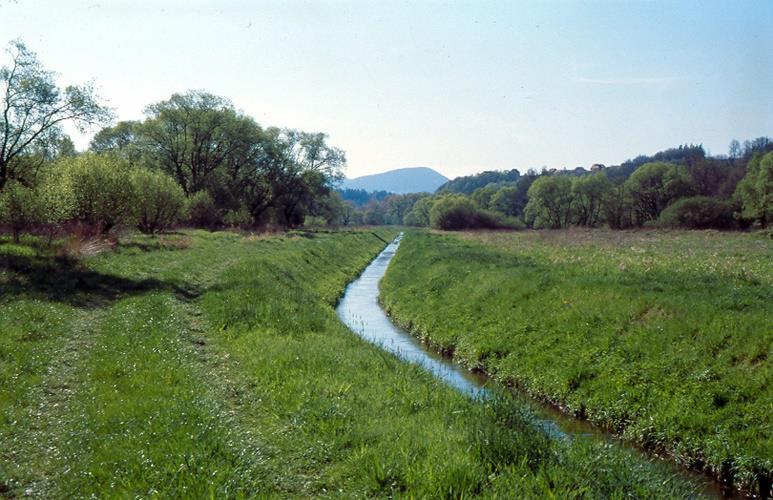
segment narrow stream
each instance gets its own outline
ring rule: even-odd
[[[395,326],[379,304],[379,282],[384,275],[400,244],[403,234],[399,234],[369,265],[360,276],[348,285],[336,311],[341,321],[355,333],[406,361],[419,365],[454,388],[475,398],[485,398],[491,392],[486,388],[493,388],[497,383],[482,374],[472,372],[431,350],[412,335]],[[514,392],[514,396],[525,402],[532,410],[542,425],[551,435],[561,438],[597,439],[633,450],[638,450],[585,421],[573,418],[548,405],[539,402],[525,395]],[[646,458],[693,482],[702,494],[714,497],[728,497],[728,492],[724,492],[718,483],[699,473],[688,471],[671,462],[653,459],[640,452]]]

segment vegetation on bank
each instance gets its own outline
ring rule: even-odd
[[[90,496],[239,497],[262,496],[405,496],[428,497],[491,496],[550,497],[692,497],[693,489],[681,479],[622,450],[578,440],[567,442],[550,439],[524,410],[505,397],[479,404],[354,335],[336,318],[333,308],[344,287],[383,247],[394,232],[293,232],[275,236],[189,231],[156,236],[128,235],[112,248],[75,261],[37,239],[24,235],[20,244],[0,239],[0,458],[0,495],[37,497]]]
[[[709,471],[724,482],[770,497],[773,472],[773,446],[770,416],[773,412],[773,383],[771,365],[773,301],[773,244],[767,232],[747,233],[573,230],[556,232],[486,232],[457,235],[408,232],[381,285],[383,302],[389,313],[413,333],[471,368],[483,369],[502,382],[516,385],[533,395],[556,404],[568,412],[604,426],[652,450],[672,455],[683,465]]]

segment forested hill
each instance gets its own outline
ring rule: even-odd
[[[516,169],[504,171],[486,171],[473,175],[458,177],[447,182],[439,187],[437,193],[448,192],[452,192],[470,194],[477,189],[492,184],[507,182],[516,182],[520,177],[520,172]]]
[[[612,182],[623,182],[640,166],[650,162],[661,161],[690,166],[706,158],[706,154],[702,145],[680,145],[680,146],[660,151],[652,155],[639,155],[618,165],[606,166],[599,164],[594,165],[588,169],[581,167],[563,170],[553,170],[549,172],[562,172],[569,175],[584,175],[601,169]],[[517,169],[498,171],[486,171],[476,174],[454,178],[438,188],[437,193],[460,193],[470,195],[476,190],[491,185],[500,185],[516,183],[522,176]],[[533,176],[538,173],[530,169],[528,175]]]
[[[429,167],[413,167],[393,170],[377,174],[363,176],[352,179],[345,179],[341,185],[341,189],[359,189],[367,191],[386,191],[392,193],[401,194],[421,192],[433,192],[449,179]]]
[[[733,188],[744,172],[743,168],[737,168],[738,172],[733,172],[733,167],[743,167],[754,151],[765,152],[773,149],[773,145],[767,137],[760,137],[740,144],[737,140],[732,142],[727,156],[710,157],[706,153],[702,145],[687,144],[663,150],[651,155],[639,155],[620,164],[607,166],[598,163],[588,168],[580,167],[562,170],[553,169],[540,172],[530,169],[525,177],[533,177],[544,174],[561,173],[568,175],[581,176],[597,171],[603,171],[608,179],[615,184],[623,183],[635,171],[644,164],[654,162],[666,162],[684,166],[705,176],[720,177],[735,176],[730,180]],[[437,193],[460,193],[470,195],[476,190],[493,184],[500,187],[505,184],[513,184],[523,177],[517,169],[498,171],[485,171],[477,174],[454,178],[438,188]],[[723,167],[720,172],[714,172],[718,167]],[[719,183],[725,179],[715,179]]]

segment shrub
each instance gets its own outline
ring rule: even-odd
[[[434,228],[448,230],[456,230],[470,228],[476,211],[472,201],[464,195],[456,194],[440,197],[433,205],[429,212],[430,226]]]
[[[185,216],[185,196],[181,187],[169,176],[161,172],[138,168],[133,171],[131,175],[132,187],[136,195],[135,219],[139,230],[144,233],[151,234],[168,228]]]
[[[722,229],[736,227],[736,222],[733,216],[734,208],[730,203],[719,199],[702,196],[683,198],[668,206],[660,215],[657,221],[657,225],[667,227],[680,227],[696,229],[705,229],[709,228]]]
[[[48,169],[43,171],[39,177],[39,184],[33,188],[24,185],[16,181],[10,182],[0,196],[0,220],[10,225],[13,233],[14,241],[18,241],[20,232],[35,224],[45,225],[48,229],[48,241],[50,245],[56,227],[63,221],[73,216],[75,205],[74,193],[68,177],[62,174],[61,170]]]
[[[22,231],[38,220],[40,209],[38,201],[33,190],[16,181],[9,181],[0,195],[0,219],[11,227],[14,242],[19,242],[19,236]]]
[[[254,220],[247,209],[241,206],[238,210],[228,210],[223,217],[223,221],[227,226],[234,227],[239,227],[248,226],[253,223]]]
[[[494,229],[508,227],[508,223],[506,223],[506,218],[496,211],[476,209],[473,213],[470,223],[468,227],[472,229]],[[515,220],[514,218],[507,218],[507,220],[511,222]]]
[[[520,230],[526,229],[526,225],[521,217],[505,216],[500,218],[499,223],[501,228]]]
[[[426,227],[430,225],[430,212],[436,198],[431,197],[426,197],[418,200],[408,212],[404,216],[403,223],[410,226],[415,226]]]
[[[741,202],[743,210],[741,216],[748,219],[758,221],[762,228],[766,227],[768,223],[773,217],[773,151],[763,155],[757,153],[747,165],[747,172],[736,188],[735,197]]]
[[[496,212],[478,209],[468,197],[461,194],[449,194],[437,198],[429,212],[430,227],[446,230],[475,229],[493,229],[507,227],[511,227],[502,215]]]
[[[74,214],[77,219],[91,226],[96,232],[104,234],[119,224],[130,222],[135,210],[136,198],[127,163],[111,156],[92,154],[84,154],[80,156],[62,159],[59,167],[63,170],[62,175],[66,176],[72,189],[74,200]]]
[[[371,202],[363,209],[363,223],[367,225],[382,225],[385,223],[383,211],[379,207],[377,203]]]
[[[220,224],[221,218],[220,214],[211,195],[205,191],[200,191],[192,195],[188,200],[188,220],[192,225],[200,227],[212,228]]]
[[[38,217],[39,221],[48,227],[48,241],[49,245],[59,224],[75,215],[76,205],[76,196],[70,179],[62,169],[46,169],[42,174],[40,182],[35,191],[37,198],[39,210]]]
[[[306,215],[304,219],[303,227],[322,227],[328,225],[328,221],[324,217],[317,215]]]
[[[247,209],[241,206],[238,210],[231,210],[227,211],[223,218],[223,222],[230,227],[240,227],[247,226],[253,223],[253,218]]]

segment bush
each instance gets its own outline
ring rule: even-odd
[[[68,177],[59,170],[46,169],[39,176],[39,184],[33,188],[24,185],[16,181],[11,181],[0,195],[0,220],[10,226],[13,233],[14,241],[18,241],[20,233],[34,224],[42,224],[48,228],[48,239],[50,244],[55,230],[61,222],[71,217],[74,213],[75,203],[74,193]]]
[[[526,229],[526,225],[522,218],[510,216],[503,216],[499,221],[500,227],[502,228],[520,230]]]
[[[61,223],[75,215],[76,205],[75,193],[70,179],[62,169],[46,169],[41,176],[40,182],[35,191],[39,208],[38,221],[48,226],[48,243],[50,244],[56,230]]]
[[[328,222],[325,217],[317,215],[305,215],[304,220],[303,227],[320,227],[329,226]]]
[[[471,227],[476,209],[472,201],[465,196],[457,194],[444,196],[440,198],[435,202],[430,210],[429,218],[431,227],[438,229],[453,230],[465,229]]]
[[[430,224],[430,212],[436,198],[431,197],[426,197],[418,200],[416,202],[413,206],[404,216],[403,223],[410,226],[428,227]]]
[[[181,187],[169,176],[161,172],[138,168],[131,173],[132,186],[136,196],[135,218],[139,230],[147,234],[153,234],[158,231],[166,229],[185,216],[185,196]]]
[[[731,203],[719,199],[702,196],[683,198],[668,206],[660,215],[657,221],[657,226],[670,227],[679,227],[695,229],[705,229],[709,228],[724,229],[736,227],[737,224],[733,216],[734,208]]]
[[[773,151],[763,155],[756,153],[747,166],[747,172],[736,188],[735,197],[741,202],[742,208],[741,216],[746,219],[759,222],[762,228],[766,227],[769,221],[773,219]]]
[[[246,208],[242,207],[237,210],[231,210],[227,211],[223,218],[223,222],[228,226],[233,228],[237,227],[241,227],[248,226],[253,223],[253,218]]]
[[[213,199],[209,193],[205,191],[200,191],[192,195],[188,200],[188,221],[193,225],[199,227],[213,228],[221,223],[221,217]]]
[[[0,220],[11,227],[14,242],[19,242],[19,236],[22,230],[27,228],[39,218],[40,209],[37,198],[33,190],[16,181],[9,181],[0,195]]]
[[[433,204],[429,214],[430,226],[437,229],[449,230],[472,229],[492,229],[508,227],[513,227],[498,213],[491,211],[478,209],[468,197],[460,194],[452,194],[439,197]],[[517,227],[517,223],[509,221]]]
[[[71,187],[74,200],[74,214],[77,219],[91,226],[96,232],[104,234],[119,224],[130,222],[135,211],[136,197],[127,163],[111,156],[92,154],[84,154],[80,156],[62,159],[58,167]]]
[[[470,229],[494,229],[508,227],[510,226],[506,222],[506,218],[499,213],[494,211],[477,209],[473,212],[469,227]],[[514,218],[507,218],[508,221],[514,221]]]
[[[645,163],[634,171],[624,184],[636,213],[639,224],[657,220],[662,211],[673,202],[683,196],[691,194],[692,188],[690,176],[685,166],[661,162]]]

